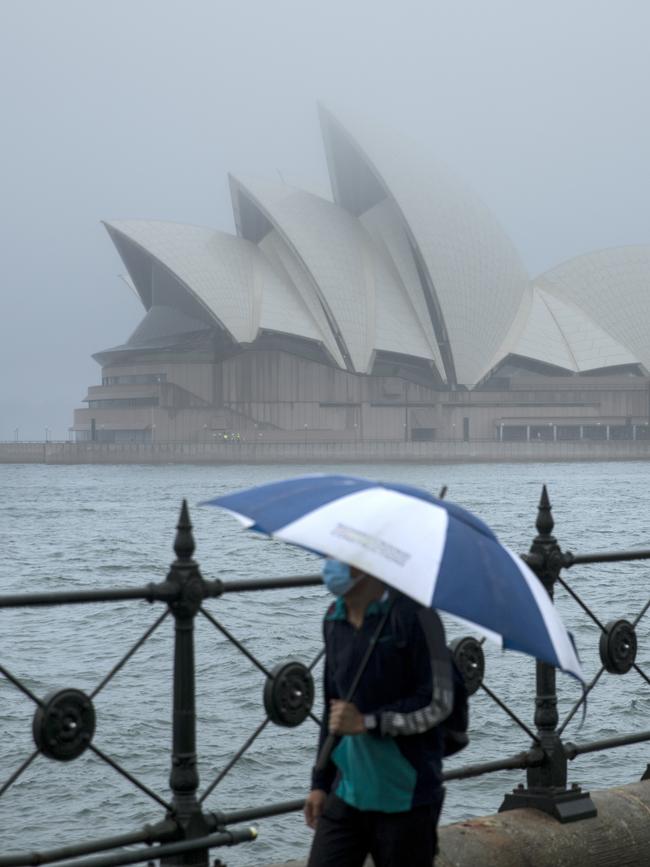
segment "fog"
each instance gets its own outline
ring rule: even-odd
[[[648,88],[650,7],[645,0],[445,0],[371,0],[110,0],[0,0],[0,106],[2,126],[0,173],[1,315],[0,322],[0,439],[67,439],[73,411],[101,374],[90,354],[125,341],[143,314],[141,304],[117,276],[125,270],[99,220],[115,218],[150,218],[209,225],[234,231],[227,185],[227,171],[278,178],[321,192],[329,191],[315,103],[357,110],[420,141],[432,154],[450,164],[491,208],[519,250],[531,276],[577,254],[602,247],[650,242]]]

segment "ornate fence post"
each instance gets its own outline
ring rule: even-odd
[[[563,744],[557,730],[558,718],[555,668],[549,664],[536,661],[536,676],[535,723],[544,759],[540,766],[527,768],[527,787],[521,785],[510,794],[506,795],[499,811],[528,807],[544,810],[562,822],[568,822],[596,815],[596,809],[588,793],[583,791],[575,784],[567,790],[567,759]],[[527,561],[544,586],[552,600],[554,587],[563,564],[563,553],[553,533],[554,523],[546,486],[543,485],[536,523],[538,534],[533,541]]]
[[[173,715],[172,760],[170,776],[170,787],[173,793],[172,804],[174,817],[182,830],[182,840],[205,836],[209,828],[196,795],[199,783],[197,768],[194,645],[194,621],[205,594],[205,585],[197,564],[192,558],[195,547],[186,501],[183,500],[174,546],[177,558],[171,565],[166,581],[179,587],[180,595],[169,605],[175,621],[174,673],[173,678]],[[207,867],[209,860],[209,850],[204,849],[161,860],[164,865],[199,865]]]

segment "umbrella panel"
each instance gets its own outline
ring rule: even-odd
[[[582,679],[581,669],[572,642],[542,584],[527,566],[501,543],[482,521],[460,507],[407,485],[382,484],[351,476],[322,474],[299,477],[269,484],[212,500],[209,504],[224,507],[237,515],[249,528],[302,547],[317,554],[337,558],[375,576],[424,605],[434,607],[472,623],[489,635],[498,634],[504,647],[520,651],[557,666]]]

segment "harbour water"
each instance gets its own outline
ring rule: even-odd
[[[222,492],[322,468],[287,466],[67,466],[7,465],[0,467],[0,593],[134,586],[162,580],[173,557],[172,545],[181,498],[188,498],[197,547],[195,555],[206,578],[246,578],[316,571],[316,559],[304,552],[247,534],[226,514],[197,504]],[[535,533],[536,507],[542,483],[548,484],[560,544],[576,552],[650,546],[650,464],[604,463],[435,465],[369,464],[354,467],[355,474],[414,483],[434,492],[448,485],[448,498],[476,512],[513,549],[526,552]],[[0,800],[1,851],[32,850],[128,831],[162,818],[163,809],[89,752],[74,762],[58,763],[39,756]],[[0,662],[40,697],[62,686],[91,691],[163,609],[141,601],[51,608],[0,610]],[[96,698],[97,728],[94,743],[164,798],[168,795],[173,624],[169,618]],[[206,619],[197,619],[196,640],[199,773],[202,788],[209,784],[265,717],[262,704],[263,676]],[[292,656],[309,663],[320,647],[320,620],[328,598],[322,589],[232,595],[207,603],[208,610],[269,667]],[[318,732],[310,720],[294,731],[269,725],[206,801],[207,809],[227,810],[304,796]],[[606,674],[590,696],[582,728],[579,713],[564,734],[568,740],[585,741],[649,727],[650,689],[634,671],[622,678]],[[649,566],[643,562],[573,568],[566,577],[603,622],[622,617],[633,619],[650,597]],[[481,691],[471,701],[471,744],[449,766],[500,758],[528,747],[528,737]],[[310,838],[298,814],[259,822],[259,840],[219,854],[230,867],[267,863],[304,855]],[[34,749],[31,732],[32,702],[0,676],[0,786]],[[534,664],[527,658],[488,647],[486,683],[531,726],[534,710]],[[580,757],[569,766],[569,781],[595,789],[638,780],[648,763],[647,747],[639,745]],[[495,812],[506,792],[526,778],[518,771],[448,784],[443,822]],[[588,676],[598,671],[598,629],[560,587],[557,601],[563,617],[573,632]],[[559,674],[560,718],[580,695],[578,684]],[[650,670],[649,614],[640,624],[638,664]],[[466,634],[467,629],[447,619],[448,637]]]

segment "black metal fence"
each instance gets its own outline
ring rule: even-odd
[[[270,670],[205,607],[206,602],[229,593],[320,585],[320,576],[294,576],[255,581],[205,581],[193,557],[194,543],[187,507],[183,502],[174,545],[176,556],[164,581],[135,588],[5,595],[0,597],[0,608],[113,602],[133,599],[165,604],[165,610],[89,694],[71,687],[40,697],[0,663],[0,674],[31,700],[35,707],[32,724],[35,748],[0,785],[0,799],[40,755],[59,762],[70,762],[89,750],[165,810],[162,820],[133,832],[43,851],[0,856],[0,867],[18,867],[54,863],[61,867],[107,867],[159,860],[163,865],[208,865],[210,849],[252,841],[257,831],[244,823],[301,810],[302,799],[224,812],[208,811],[205,801],[270,723],[291,728],[309,719],[320,724],[313,712],[314,688],[312,673],[322,653],[306,664],[293,660]],[[471,695],[481,690],[532,740],[530,749],[495,761],[463,766],[445,773],[445,780],[458,780],[504,770],[526,769],[526,782],[505,796],[501,810],[530,807],[543,810],[564,823],[596,815],[589,793],[567,783],[568,762],[584,754],[650,740],[650,731],[629,732],[612,738],[582,743],[564,742],[563,733],[605,672],[619,676],[634,672],[650,685],[650,679],[636,662],[638,625],[650,607],[650,599],[632,621],[618,619],[603,623],[561,574],[563,570],[588,564],[650,559],[650,549],[578,555],[562,550],[553,534],[554,524],[547,492],[543,487],[537,515],[537,534],[525,558],[552,598],[559,584],[600,629],[600,668],[564,719],[559,718],[554,667],[537,662],[534,731],[486,684],[482,642],[470,637],[457,639],[450,645]],[[94,743],[95,721],[94,699],[170,615],[175,624],[171,768],[169,782],[171,797],[155,792]],[[197,771],[194,641],[194,625],[198,614],[207,620],[263,673],[266,717],[201,793]],[[650,765],[641,778],[650,778]]]

